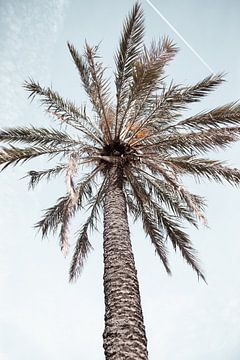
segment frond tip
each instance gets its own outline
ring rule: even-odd
[[[78,234],[78,238],[76,244],[74,254],[72,260],[70,269],[69,274],[69,281],[71,282],[75,280],[80,274],[84,264],[84,262],[88,254],[92,248],[92,247],[88,239],[87,231],[88,225],[88,220],[87,223],[86,223]]]

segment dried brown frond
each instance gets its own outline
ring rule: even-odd
[[[69,156],[69,160],[67,165],[66,168],[66,181],[67,189],[69,197],[69,200],[64,209],[62,216],[62,223],[60,233],[60,246],[61,250],[65,255],[66,256],[68,251],[69,245],[69,222],[71,215],[72,210],[78,202],[80,189],[78,187],[77,191],[76,191],[74,183],[73,178],[77,171],[77,155],[75,152],[71,152]]]
[[[64,164],[60,164],[62,165],[57,165],[56,167],[45,170],[37,171],[33,170],[29,171],[25,177],[30,177],[29,183],[28,186],[29,189],[34,189],[37,184],[44,178],[45,178],[48,180],[49,180],[54,177],[55,177],[60,174],[66,169],[66,165]]]

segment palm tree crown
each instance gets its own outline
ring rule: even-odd
[[[2,147],[0,153],[0,162],[5,168],[11,164],[18,164],[42,155],[58,159],[57,166],[39,171],[28,171],[29,187],[34,188],[43,178],[50,179],[62,173],[66,175],[67,193],[45,212],[44,216],[36,225],[45,237],[50,231],[60,230],[60,247],[65,253],[68,248],[69,220],[88,203],[89,216],[79,231],[70,268],[70,280],[74,280],[81,270],[85,259],[91,247],[88,237],[88,230],[95,227],[99,211],[102,205],[111,180],[111,168],[120,169],[126,203],[129,211],[135,219],[141,219],[146,233],[150,238],[167,272],[170,273],[165,239],[169,239],[175,249],[179,249],[183,257],[203,280],[204,275],[199,265],[189,237],[183,230],[182,221],[198,226],[198,220],[206,221],[204,215],[204,200],[199,196],[191,193],[183,185],[182,178],[186,173],[198,178],[205,177],[210,180],[221,181],[225,180],[231,184],[240,184],[240,171],[226,166],[222,162],[201,157],[204,153],[217,148],[223,148],[239,138],[240,130],[240,104],[232,103],[183,119],[180,115],[187,105],[200,100],[224,80],[222,74],[209,76],[192,86],[182,86],[171,83],[167,85],[165,79],[165,67],[177,52],[177,47],[166,37],[148,47],[143,45],[144,23],[143,15],[140,5],[136,3],[124,23],[119,46],[115,56],[116,70],[115,74],[116,100],[111,97],[109,81],[105,79],[105,70],[98,54],[98,47],[91,47],[86,42],[83,55],[79,54],[73,45],[68,43],[68,47],[79,74],[83,86],[92,104],[94,116],[89,117],[85,106],[80,107],[62,97],[50,88],[44,88],[31,79],[23,85],[33,99],[37,95],[48,112],[59,120],[60,124],[75,129],[71,134],[63,129],[27,127],[6,128],[0,131],[0,141],[9,143],[9,147]],[[15,143],[24,143],[26,147],[17,147]]]

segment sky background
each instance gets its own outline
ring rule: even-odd
[[[51,206],[59,196],[65,192],[64,179],[39,185],[34,192],[27,191],[27,179],[21,179],[29,169],[48,168],[43,159],[15,168],[10,168],[0,175],[0,227],[1,231],[0,256],[0,360],[77,360],[81,359],[104,360],[102,341],[104,310],[102,279],[103,272],[102,255],[102,228],[91,236],[94,251],[90,254],[81,277],[75,284],[68,284],[68,272],[70,257],[65,259],[60,252],[57,236],[43,241],[32,226],[42,215],[41,210]],[[191,191],[204,195],[208,201],[207,215],[210,228],[188,229],[192,240],[198,251],[209,284],[198,282],[195,275],[178,254],[170,253],[173,277],[167,276],[148,239],[144,236],[141,225],[137,223],[131,227],[132,238],[139,278],[143,309],[148,340],[149,360],[240,360],[240,295],[239,272],[240,236],[239,232],[240,198],[239,189],[208,183],[196,184],[189,178],[186,182]],[[66,41],[73,42],[80,52],[86,38],[92,45],[101,42],[101,52],[110,72],[114,70],[113,54],[116,50],[123,19],[134,3],[129,0],[116,1],[30,0],[0,0],[0,126],[25,125],[52,126],[54,121],[45,115],[37,102],[30,104],[22,87],[23,81],[31,77],[45,86],[51,85],[65,97],[73,99],[79,104],[86,99],[79,85],[79,79],[66,47]],[[227,82],[200,104],[194,105],[188,113],[193,113],[235,100],[240,98],[240,51],[239,44],[240,32],[239,21],[240,3],[236,0],[205,0],[201,2],[192,0],[172,1],[153,0],[153,3],[216,72],[225,71]],[[195,56],[144,0],[142,4],[146,19],[146,42],[163,35],[168,35],[177,43],[181,50],[167,70],[169,80],[186,84],[191,84],[207,76],[209,72]],[[210,155],[228,161],[231,166],[240,167],[239,144],[235,144],[229,150]],[[77,220],[80,225],[82,219],[80,215]]]

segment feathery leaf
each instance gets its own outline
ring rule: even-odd
[[[3,170],[11,164],[15,166],[16,165],[20,162],[25,162],[32,159],[42,155],[47,155],[52,157],[57,155],[61,153],[67,153],[69,150],[66,148],[51,148],[44,146],[39,147],[19,148],[18,148],[11,145],[10,146],[9,148],[3,147],[0,150],[0,165],[5,164],[2,169]]]
[[[29,183],[28,186],[29,189],[34,189],[37,184],[44,178],[45,178],[48,180],[49,180],[53,177],[55,177],[61,173],[65,170],[66,166],[65,164],[60,164],[62,165],[57,165],[56,167],[40,171],[35,171],[33,170],[29,171],[25,177],[30,177]]]
[[[131,11],[123,24],[123,28],[121,36],[118,50],[115,57],[116,69],[115,79],[116,89],[116,97],[117,101],[116,108],[115,136],[121,132],[121,124],[118,123],[119,118],[119,114],[124,110],[124,106],[125,100],[129,90],[129,81],[133,75],[133,67],[134,63],[138,56],[141,50],[144,31],[144,25],[143,12],[141,8],[139,3],[135,3]]]
[[[81,144],[81,142],[74,139],[68,134],[53,128],[47,129],[49,128],[37,128],[33,126],[29,127],[25,127],[5,128],[0,131],[0,141],[4,142],[13,143],[19,142],[36,145],[45,146],[49,145],[50,146],[57,146],[70,145],[75,146],[73,145]]]

